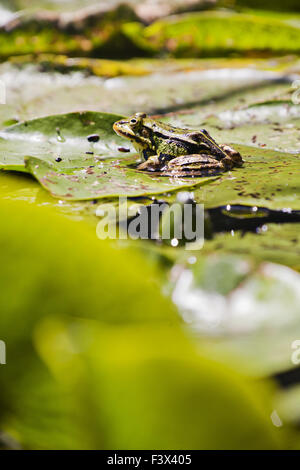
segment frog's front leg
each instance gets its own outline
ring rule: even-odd
[[[137,168],[138,170],[151,171],[156,171],[160,169],[161,167],[161,163],[158,155],[156,155],[149,157],[147,160],[140,164]]]

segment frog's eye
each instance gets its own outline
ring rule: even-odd
[[[137,119],[133,118],[130,120],[130,123],[134,125],[135,124],[137,123]]]

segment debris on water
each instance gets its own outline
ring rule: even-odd
[[[62,158],[60,157],[58,157],[54,160],[57,162],[61,162],[62,160]]]
[[[89,155],[94,155],[94,152],[90,151],[86,151],[88,152],[84,152]]]
[[[90,142],[96,143],[97,142],[100,140],[100,136],[97,134],[92,134],[88,136],[87,135],[87,140]]]

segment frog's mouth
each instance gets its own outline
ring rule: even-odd
[[[136,134],[135,133],[131,128],[128,122],[129,121],[119,121],[113,124],[113,129],[116,133],[122,137],[124,137],[137,144],[143,148],[148,146],[147,141],[141,137]]]

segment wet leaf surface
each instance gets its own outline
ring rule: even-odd
[[[204,203],[206,208],[220,206],[226,204],[247,204],[253,206],[261,206],[276,209],[282,209],[287,208],[296,209],[300,209],[300,187],[299,183],[300,161],[300,155],[294,155],[286,153],[235,145],[234,147],[241,152],[244,160],[244,164],[242,168],[235,169],[229,173],[222,174],[220,178],[209,186],[202,189],[197,189],[195,193],[195,197],[198,202]]]
[[[121,196],[136,197],[152,195],[192,187],[196,185],[202,185],[211,182],[213,178],[167,178],[148,175],[135,169],[137,158],[123,157],[120,159],[115,159],[107,158],[101,162],[100,157],[97,165],[74,170],[63,170],[59,171],[57,167],[52,166],[34,157],[30,157],[26,159],[26,168],[42,185],[46,189],[55,197],[70,200],[81,200],[94,199],[106,197],[117,197]]]
[[[118,155],[118,147],[124,142],[112,131],[112,126],[116,119],[122,118],[120,115],[111,115],[103,113],[92,113],[86,112],[52,116],[33,120],[11,126],[0,133],[1,142],[0,159],[0,166],[5,169],[11,169],[11,166],[21,171],[25,168],[24,157],[30,155],[38,157],[49,163],[58,164],[62,162],[65,168],[83,167],[95,164],[99,155],[106,156],[113,154]],[[99,135],[98,142],[89,142],[88,137],[95,134]]]
[[[52,116],[21,123],[6,129],[0,134],[0,166],[6,170],[28,171],[54,196],[64,199],[75,200],[96,199],[101,197],[120,196],[142,196],[161,193],[202,184],[212,181],[216,178],[167,178],[149,175],[135,169],[139,158],[130,146],[126,147],[131,153],[123,153],[124,141],[114,133],[112,126],[115,121],[119,120],[123,116],[91,112]]]
[[[190,125],[196,128],[204,117],[219,108],[221,112],[227,110],[236,104],[240,104],[241,99],[254,104],[261,97],[272,99],[275,95],[287,93],[290,83],[279,73],[266,70],[241,69],[242,64],[234,62],[226,64],[219,61],[208,64],[201,62],[195,64],[187,62],[173,62],[161,64],[144,61],[129,63],[128,67],[141,67],[149,73],[145,76],[119,76],[107,79],[94,76],[85,76],[84,72],[74,71],[67,74],[55,72],[42,72],[37,65],[18,66],[6,63],[0,66],[0,78],[6,85],[7,103],[15,109],[15,117],[21,120],[60,113],[74,112],[79,110],[104,111],[111,113],[130,115],[138,110],[154,114],[164,113],[183,110],[188,120],[191,109],[196,111],[190,119]],[[107,67],[116,68],[116,62],[108,62]]]

